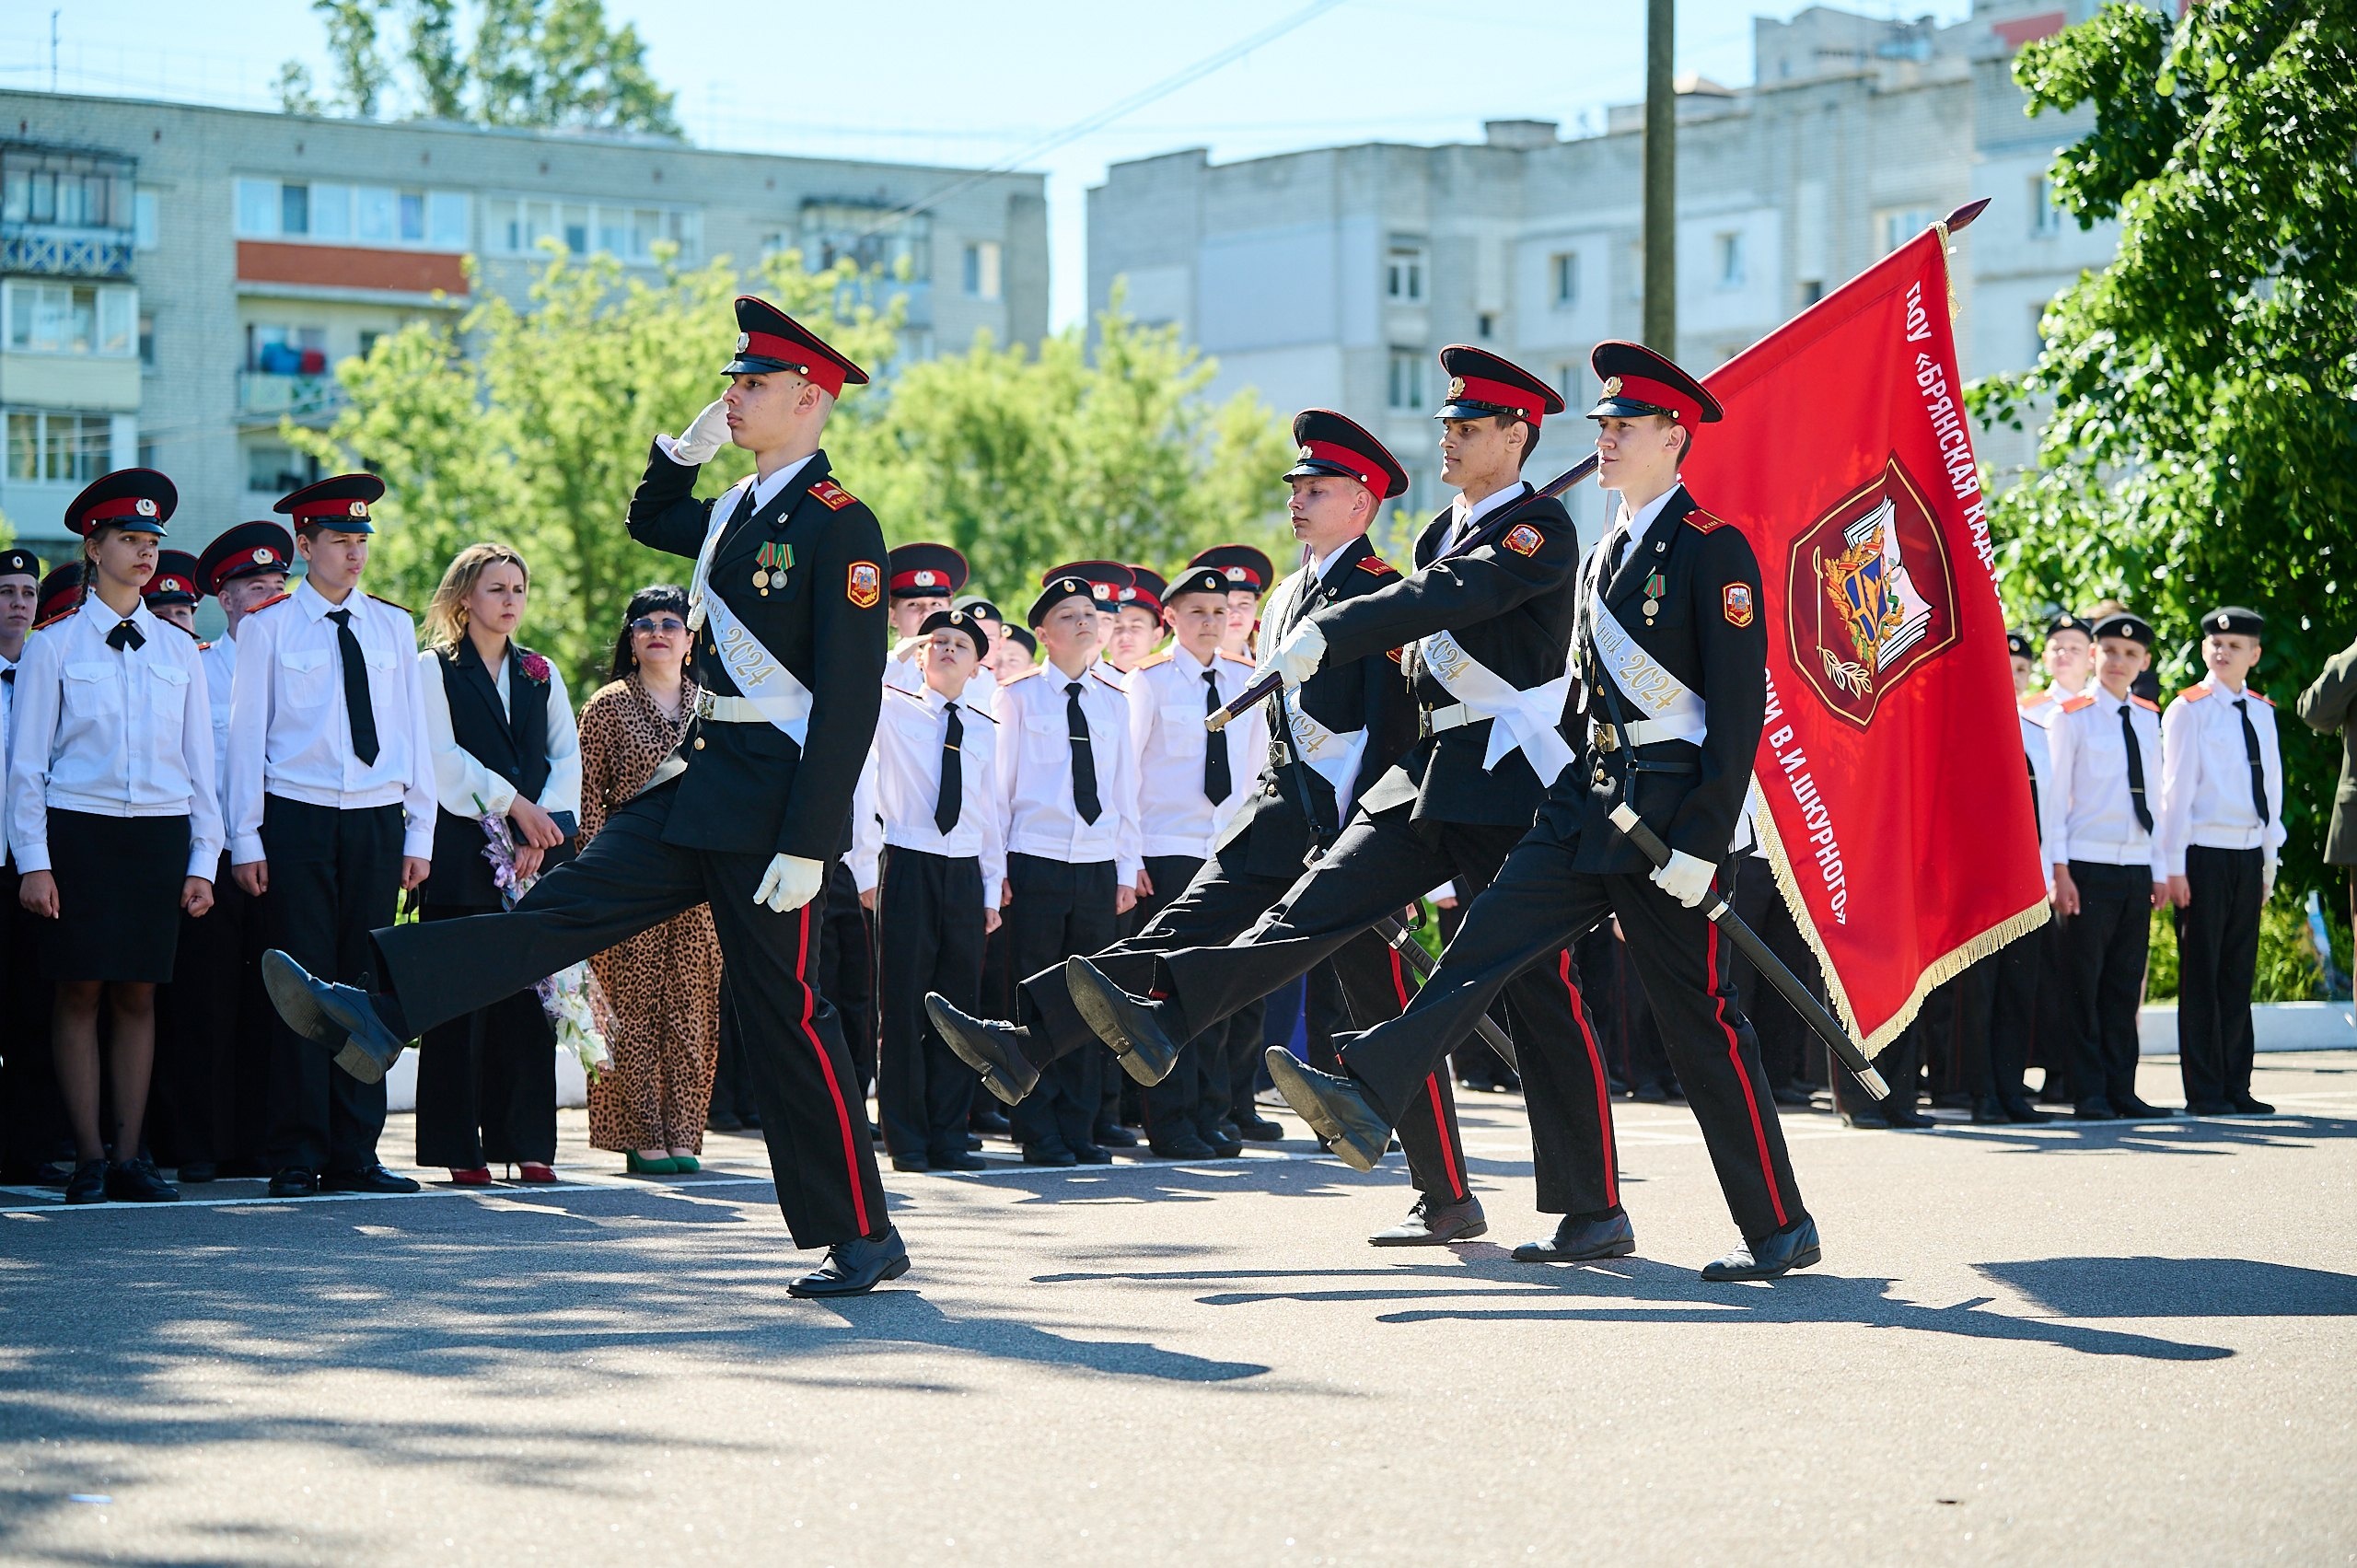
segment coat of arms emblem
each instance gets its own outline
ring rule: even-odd
[[[1794,540],[1789,560],[1786,605],[1796,665],[1829,708],[1863,727],[1870,722],[1880,701],[1924,662],[1954,643],[1958,621],[1954,577],[1933,513],[1911,477],[1894,454],[1875,479],[1834,505]]]

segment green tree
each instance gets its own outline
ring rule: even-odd
[[[466,115],[464,96],[468,79],[467,67],[459,52],[456,35],[456,0],[411,0],[406,14],[405,60],[410,71],[420,118],[458,121]]]
[[[2283,879],[2293,889],[2328,885],[2318,858],[2339,752],[2289,717],[2288,700],[2357,627],[2351,607],[2357,548],[2357,6],[2209,0],[2175,22],[2132,0],[2114,0],[2089,20],[2024,49],[2014,68],[2032,114],[2093,105],[2094,133],[2059,153],[2051,171],[2056,201],[2084,226],[2116,217],[2120,236],[2116,260],[2056,297],[2044,315],[2045,351],[2028,372],[1982,382],[1972,394],[1985,424],[2043,418],[2036,469],[1992,506],[2009,598],[2024,612],[2118,594],[2149,615],[2164,639],[2156,656],[2165,691],[2200,678],[2198,615],[2220,602],[2249,603],[2268,613],[2270,631],[2255,685],[2282,698],[2290,842]]]
[[[312,0],[312,11],[322,18],[328,35],[329,50],[335,72],[334,101],[351,115],[374,119],[390,75],[381,50],[377,23],[384,7],[381,0]]]

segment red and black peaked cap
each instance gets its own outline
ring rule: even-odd
[[[733,359],[723,368],[726,375],[789,372],[799,375],[833,395],[840,395],[845,384],[865,385],[870,380],[865,371],[781,310],[754,296],[737,296],[734,308],[738,331]]]
[[[1508,360],[1471,345],[1453,344],[1442,348],[1438,356],[1444,370],[1450,377],[1445,402],[1434,416],[1440,419],[1469,419],[1495,416],[1516,419],[1538,427],[1544,416],[1563,412],[1563,399],[1543,380]]]
[[[937,542],[923,541],[901,545],[888,552],[889,577],[888,590],[892,598],[950,598],[965,586],[970,573],[966,558],[953,547]]]
[[[273,505],[273,511],[292,517],[296,528],[319,528],[347,533],[373,534],[370,506],[383,496],[386,487],[383,480],[373,474],[363,472],[333,476],[291,493]]]
[[[1410,482],[1406,471],[1380,441],[1341,413],[1314,407],[1296,413],[1291,428],[1297,449],[1295,465],[1283,476],[1288,480],[1325,473],[1356,480],[1380,500],[1404,494]]]
[[[197,576],[197,558],[190,552],[175,550],[163,550],[158,552],[157,569],[141,589],[143,598],[149,606],[194,605],[204,596]]]
[[[107,473],[86,487],[64,510],[64,524],[75,534],[86,537],[102,524],[161,536],[166,533],[165,524],[177,507],[177,488],[168,477],[153,469],[134,468]]]
[[[1206,548],[1191,558],[1188,564],[1191,566],[1213,566],[1223,572],[1231,591],[1248,590],[1257,595],[1266,591],[1275,581],[1271,560],[1264,552],[1246,544],[1231,543]]]
[[[1643,345],[1624,341],[1608,341],[1599,343],[1592,353],[1592,366],[1601,383],[1600,398],[1586,416],[1594,420],[1608,417],[1629,418],[1651,414],[1664,415],[1691,432],[1698,424],[1719,422],[1723,417],[1722,406],[1701,384],[1667,358]]]
[[[296,554],[293,537],[284,527],[268,520],[255,520],[233,526],[215,538],[198,556],[196,580],[206,593],[217,595],[225,583],[258,573],[290,573]]]

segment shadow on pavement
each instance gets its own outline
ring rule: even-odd
[[[2357,1316],[2357,1276],[2270,1262],[2215,1258],[2173,1259],[2145,1256],[2128,1258],[2064,1258],[1974,1265],[1978,1272],[2061,1317],[2075,1318],[2309,1317]]]
[[[2032,1128],[1944,1123],[1941,1130],[1987,1144],[1998,1153],[2062,1155],[2127,1151],[2217,1158],[2230,1156],[2245,1150],[2308,1148],[2324,1142],[2357,1138],[2357,1119],[2281,1113],[2270,1117],[2243,1119],[2173,1117],[2149,1121],[2075,1121],[2065,1111],[2043,1125]]]

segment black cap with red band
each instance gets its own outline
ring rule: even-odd
[[[1054,568],[1042,575],[1043,587],[1060,580],[1075,578],[1086,584],[1097,608],[1109,613],[1119,609],[1124,591],[1134,589],[1135,580],[1130,568],[1120,563],[1108,560],[1094,560],[1069,563]]]
[[[149,606],[194,605],[205,595],[199,584],[197,556],[186,552],[174,550],[159,551],[155,572],[141,589],[142,597]]]
[[[1562,412],[1565,406],[1562,398],[1545,381],[1504,358],[1469,344],[1453,344],[1443,348],[1438,355],[1442,367],[1450,377],[1446,401],[1434,417],[1446,420],[1502,417],[1523,421],[1538,428],[1546,415]]]
[[[1133,580],[1132,587],[1118,592],[1117,600],[1120,608],[1141,608],[1159,619],[1168,595],[1168,582],[1161,574],[1144,566],[1130,563],[1128,567]]]
[[[1403,494],[1409,487],[1408,474],[1379,440],[1351,420],[1333,411],[1312,408],[1295,414],[1292,428],[1298,461],[1283,477],[1288,479],[1332,474],[1355,480],[1380,500]]]
[[[891,549],[888,557],[889,575],[888,591],[893,598],[949,598],[964,587],[970,574],[967,559],[952,546],[935,542],[914,542]]]
[[[1598,401],[1586,416],[1592,419],[1636,417],[1657,414],[1669,418],[1690,432],[1700,424],[1716,423],[1724,417],[1720,404],[1701,384],[1668,359],[1643,345],[1623,341],[1600,343],[1592,353],[1592,366],[1602,385]]]
[[[203,592],[216,596],[226,582],[260,574],[286,574],[291,572],[296,552],[292,534],[284,527],[269,520],[255,520],[233,526],[215,538],[198,556],[195,576]]]
[[[345,533],[374,534],[369,507],[385,494],[385,482],[374,474],[360,472],[334,476],[291,493],[273,505],[273,511],[290,517],[296,528],[318,528]]]
[[[1272,563],[1265,552],[1248,545],[1231,543],[1208,548],[1197,553],[1189,563],[1190,566],[1211,566],[1222,571],[1230,591],[1249,591],[1256,595],[1265,592],[1274,582]]]
[[[840,395],[845,384],[865,385],[870,380],[867,373],[786,314],[758,296],[737,296],[734,307],[738,331],[735,356],[724,368],[724,375],[790,373],[798,374],[831,395]]]
[[[75,534],[86,537],[101,525],[162,536],[177,504],[177,489],[168,477],[153,469],[136,468],[109,472],[85,488],[64,510],[64,524]]]
[[[1178,575],[1169,586],[1166,601],[1173,602],[1182,596],[1196,594],[1213,594],[1220,597],[1224,601],[1231,587],[1222,569],[1206,565],[1189,568]]]
[[[41,581],[38,587],[35,621],[36,626],[47,623],[80,602],[86,568],[79,559],[64,563],[51,570]]]

